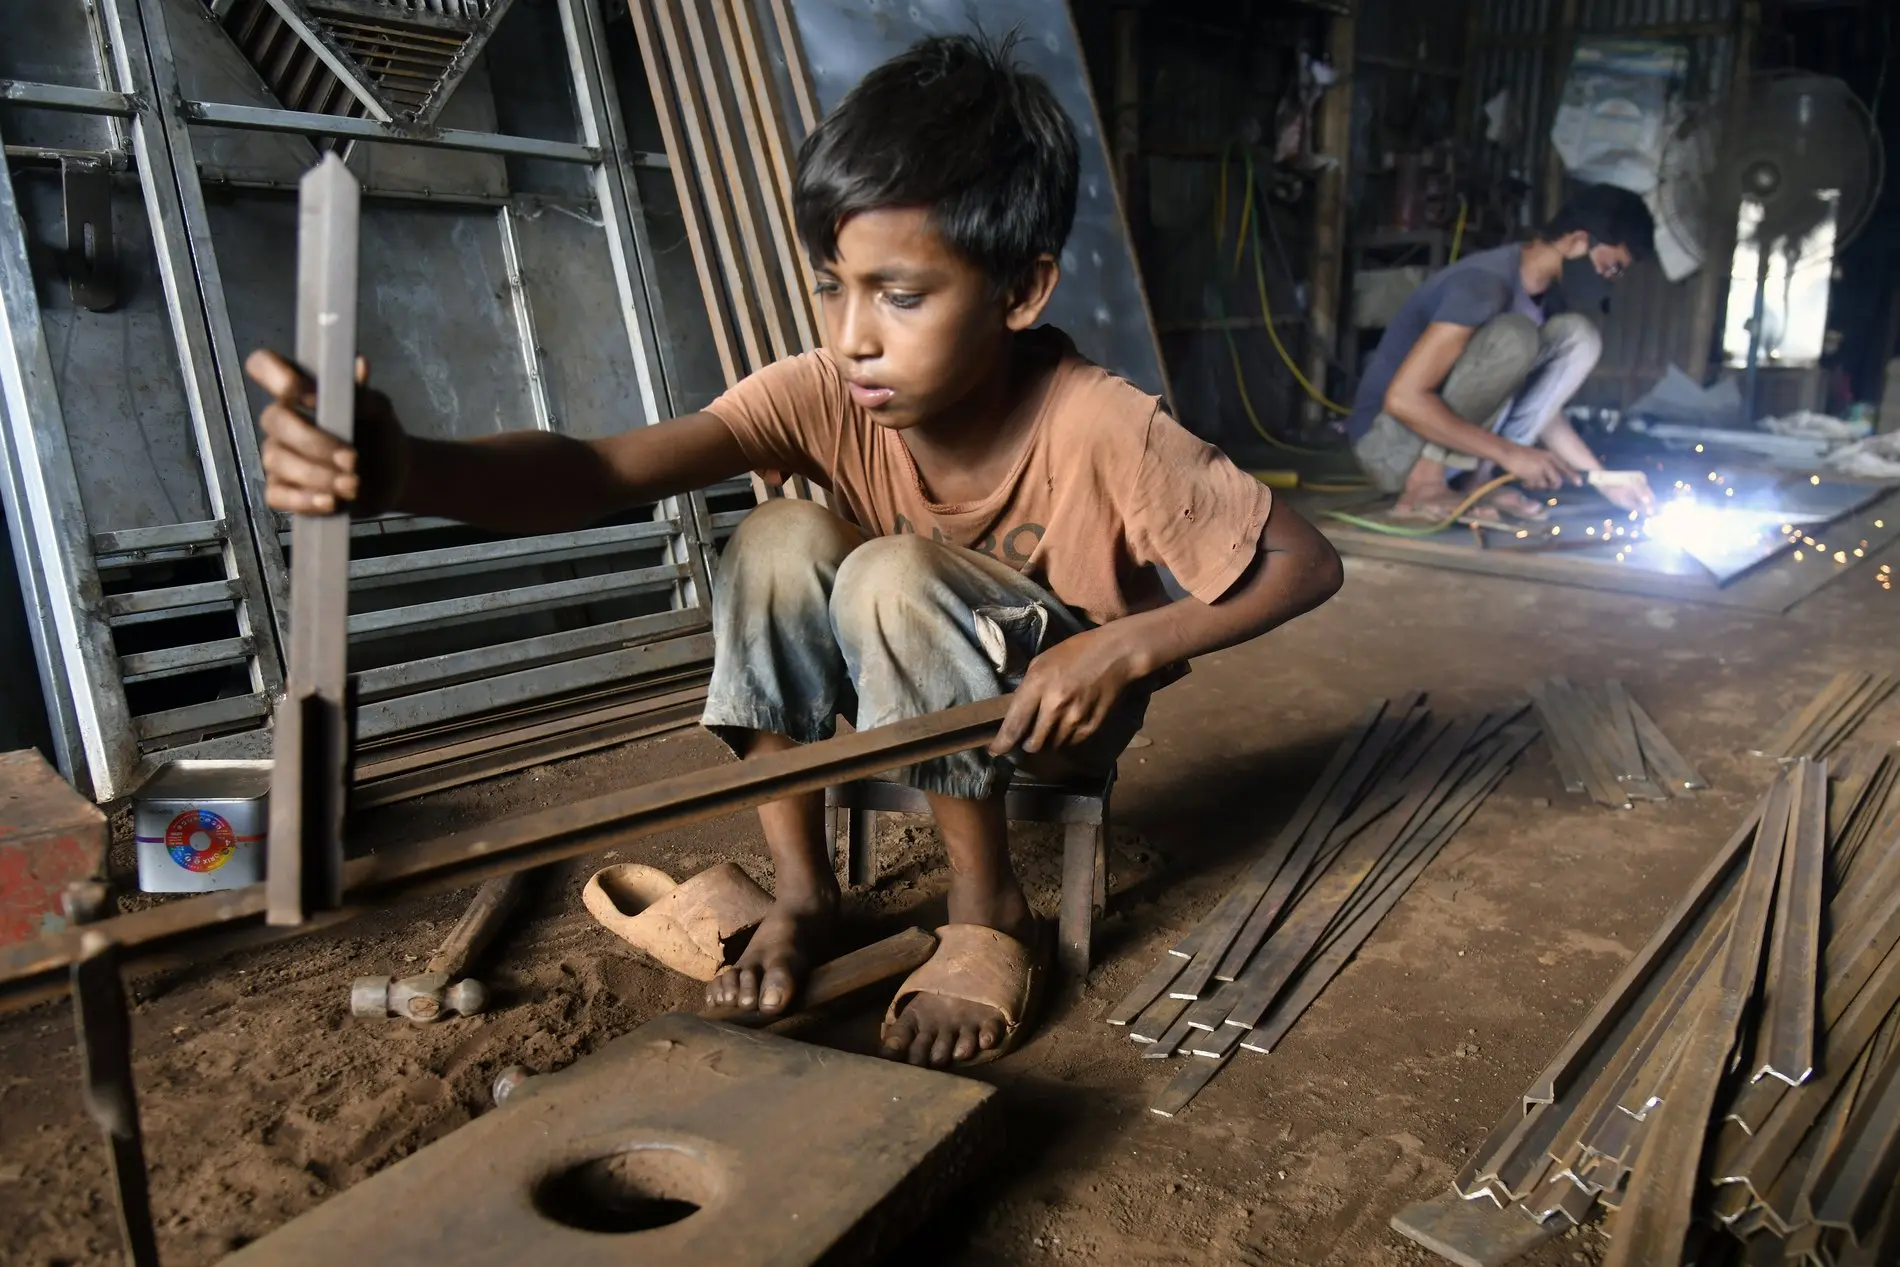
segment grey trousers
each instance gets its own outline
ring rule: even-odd
[[[730,742],[733,730],[765,731],[808,743],[832,736],[839,715],[850,715],[859,731],[1014,691],[1035,654],[1091,626],[1031,579],[987,555],[910,534],[872,538],[813,502],[781,498],[763,504],[746,516],[723,551],[713,589],[714,664],[702,723]],[[1107,772],[1143,722],[1149,697],[1160,681],[1131,686],[1098,732],[1079,746],[1020,760],[1027,774],[1053,779]],[[1005,787],[1017,761],[991,758],[980,749],[920,763],[902,773],[904,781],[925,791],[972,799],[984,799]]]
[[[1523,315],[1507,312],[1476,328],[1438,393],[1450,409],[1461,418],[1524,445],[1534,444],[1546,425],[1577,392],[1600,358],[1602,339],[1594,324],[1581,314],[1567,313],[1550,318],[1541,328]],[[1363,470],[1380,492],[1397,493],[1420,458],[1444,463],[1452,471],[1477,470],[1479,459],[1430,443],[1386,412],[1380,412],[1369,432],[1354,444],[1354,452]]]

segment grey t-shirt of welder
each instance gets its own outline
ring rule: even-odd
[[[1517,312],[1541,326],[1546,318],[1541,298],[1525,293],[1521,278],[1521,244],[1511,244],[1467,256],[1433,275],[1417,288],[1392,319],[1364,370],[1346,428],[1355,441],[1368,433],[1383,407],[1384,396],[1400,366],[1431,323],[1446,323],[1475,328],[1505,312]]]

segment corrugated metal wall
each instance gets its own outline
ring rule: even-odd
[[[1500,143],[1477,141],[1474,156],[1480,170],[1490,181],[1521,180],[1533,190],[1527,214],[1541,218],[1550,212],[1540,197],[1546,182],[1550,126],[1569,62],[1570,41],[1565,36],[1565,0],[1477,0],[1470,74],[1461,107],[1468,136],[1481,139],[1485,132],[1484,104],[1502,88],[1510,91],[1515,127]],[[1685,365],[1691,357],[1696,283],[1693,278],[1671,285],[1652,262],[1634,269],[1618,286],[1612,312],[1604,322],[1605,352],[1596,374],[1584,390],[1583,400],[1610,405],[1627,404],[1653,384],[1671,362]],[[1573,0],[1576,36],[1609,35],[1680,40],[1690,52],[1685,100],[1715,101],[1726,91],[1733,67],[1738,0]]]

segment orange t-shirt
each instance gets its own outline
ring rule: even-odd
[[[1061,332],[1046,327],[1023,337],[1051,341],[1052,365],[1044,391],[1027,397],[1038,412],[1029,441],[1012,472],[980,501],[951,505],[932,502],[900,433],[880,426],[854,401],[832,356],[824,349],[779,361],[746,378],[707,407],[730,428],[755,470],[802,475],[830,491],[833,510],[874,536],[921,533],[1004,560],[1097,624],[1162,605],[1168,600],[1155,568],[1164,567],[1196,598],[1210,603],[1222,597],[1253,560],[1272,503],[1269,490],[1168,416],[1157,399],[1081,357]]]

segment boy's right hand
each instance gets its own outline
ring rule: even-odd
[[[386,396],[367,387],[368,365],[360,356],[356,361],[355,444],[345,444],[314,424],[315,385],[301,369],[275,352],[259,349],[246,358],[246,374],[274,398],[258,418],[263,435],[262,464],[267,478],[266,501],[271,508],[290,513],[329,514],[346,505],[356,515],[375,515],[396,506],[408,474],[408,440]]]
[[[1515,476],[1527,488],[1540,491],[1547,491],[1582,483],[1582,476],[1555,454],[1541,448],[1513,443],[1498,464]]]

